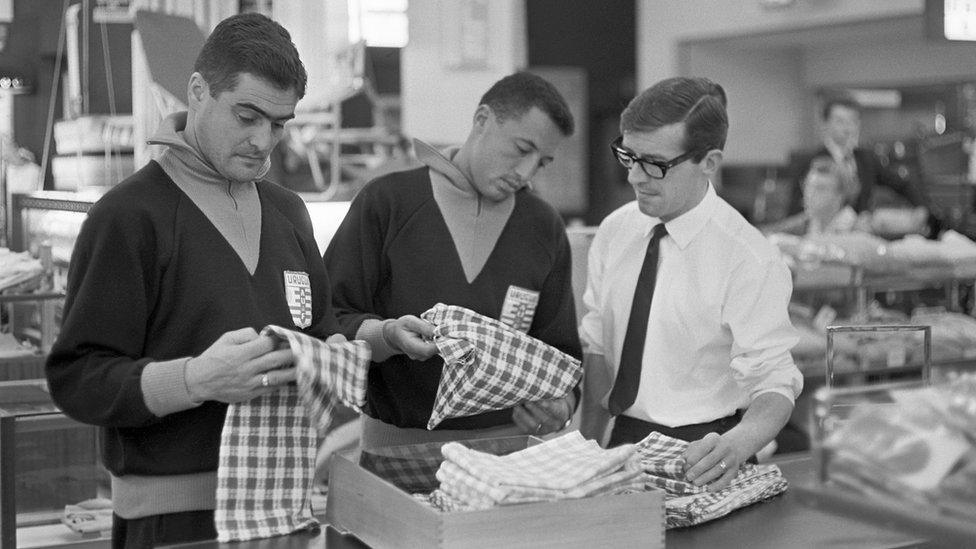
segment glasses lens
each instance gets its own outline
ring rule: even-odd
[[[659,179],[663,178],[665,174],[663,169],[659,166],[646,161],[641,162],[641,166],[646,174],[652,178]]]
[[[639,164],[642,170],[651,178],[660,179],[664,177],[665,172],[661,167],[648,161],[641,159],[632,153],[622,148],[615,142],[611,147],[614,155],[619,162],[623,166],[628,170],[632,169],[635,163]]]
[[[635,158],[625,151],[615,146],[612,149],[613,154],[620,164],[629,169],[633,165]]]

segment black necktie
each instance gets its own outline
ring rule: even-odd
[[[617,416],[627,409],[634,403],[639,387],[644,346],[650,308],[655,285],[659,252],[659,242],[667,233],[666,226],[662,223],[655,226],[647,248],[643,264],[638,278],[621,353],[620,362],[615,382],[609,398],[609,409],[612,415]]]

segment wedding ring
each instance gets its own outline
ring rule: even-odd
[[[269,377],[267,373],[263,373],[261,377],[261,383],[262,387],[269,387],[270,385]]]
[[[728,466],[724,459],[722,459],[718,464],[718,465],[723,471],[723,472],[727,470]]]

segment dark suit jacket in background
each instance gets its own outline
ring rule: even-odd
[[[930,207],[926,196],[914,181],[904,181],[896,173],[882,165],[880,160],[872,150],[858,147],[853,150],[853,154],[861,187],[860,192],[851,206],[857,213],[874,208],[874,193],[877,185],[889,188],[913,205]],[[794,214],[802,211],[802,191],[803,181],[813,158],[830,154],[824,145],[812,153],[804,155],[797,155],[793,164],[793,193],[789,213]]]

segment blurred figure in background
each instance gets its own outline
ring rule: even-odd
[[[905,180],[883,165],[875,153],[871,149],[859,147],[860,125],[860,106],[850,95],[836,95],[827,99],[821,111],[823,135],[823,145],[801,161],[796,174],[807,174],[813,159],[826,155],[833,159],[848,182],[844,201],[857,213],[874,210],[876,203],[876,191],[878,187],[887,187],[916,209],[914,215],[926,220],[929,228],[936,232],[941,224],[929,212],[929,200],[915,182]],[[799,180],[795,186],[790,213],[799,213],[803,206],[803,180]]]
[[[821,155],[811,159],[810,166],[803,180],[802,191],[803,211],[780,221],[760,227],[765,234],[783,233],[801,236],[849,232],[857,230],[870,230],[869,212],[864,212],[859,216],[847,202],[851,182],[848,176],[830,155]]]

